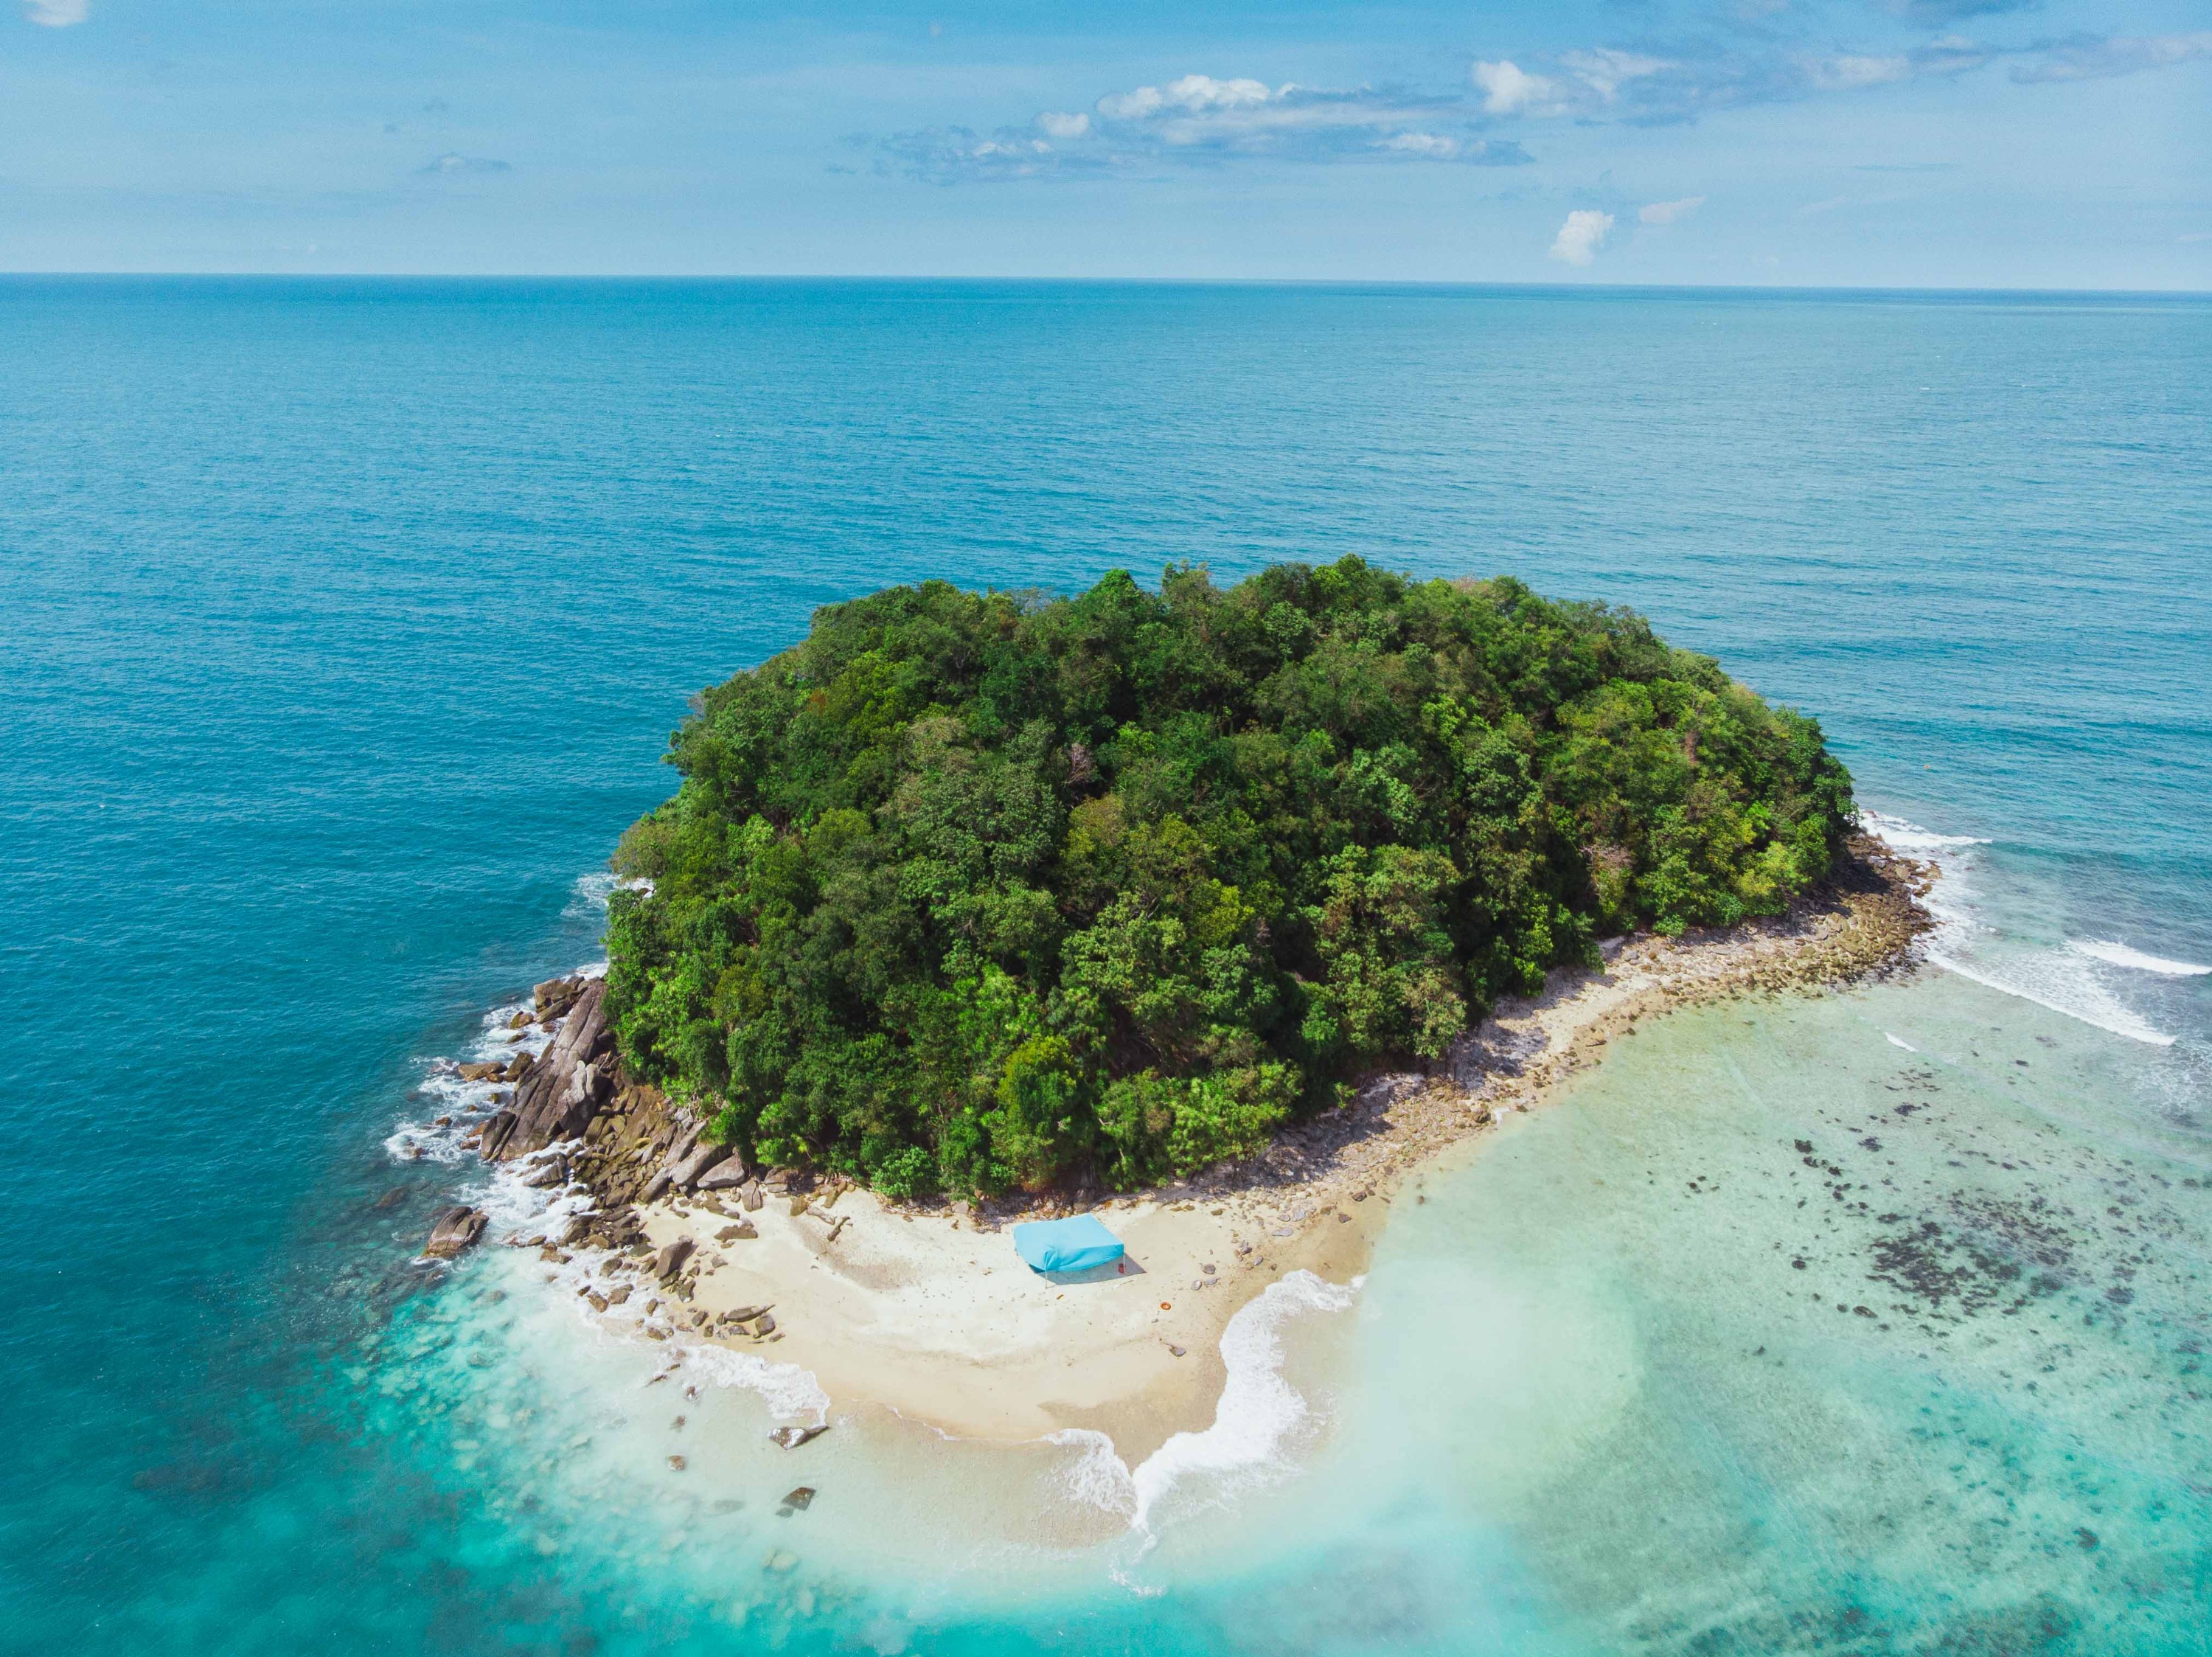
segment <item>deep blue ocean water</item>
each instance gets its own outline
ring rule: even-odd
[[[2209,1203],[2179,1182],[2212,1169],[2212,976],[2166,971],[2212,957],[2212,301],[2167,297],[957,283],[171,281],[0,279],[0,970],[15,1033],[0,1136],[16,1219],[0,1330],[11,1453],[0,1464],[0,1642],[21,1649],[571,1651],[656,1648],[1125,1651],[1683,1649],[1741,1599],[1742,1536],[1717,1517],[1703,1545],[1577,1553],[1589,1514],[1486,1465],[1443,1519],[1421,1477],[1370,1510],[1316,1465],[1347,1528],[1192,1561],[1158,1598],[1114,1584],[889,1623],[865,1581],[755,1637],[708,1616],[716,1561],[605,1556],[526,1534],[423,1408],[394,1417],[389,1356],[363,1356],[364,1328],[441,1328],[464,1286],[424,1290],[403,1264],[452,1171],[393,1164],[383,1146],[427,1060],[471,1039],[486,1007],[596,951],[592,880],[622,827],[671,786],[658,756],[690,693],[797,638],[813,606],[900,580],[1076,588],[1108,569],[1202,560],[1226,580],[1273,559],[1361,556],[1420,575],[1515,573],[1548,594],[1629,603],[1762,691],[1819,715],[1870,806],[1948,841],[1947,972],[1850,1014],[1929,1052],[1976,1021],[2063,1057],[2036,1130],[2160,1159],[2169,1299],[2080,1337],[2156,1394],[2157,1431],[2120,1443],[2119,1404],[2049,1454],[2124,1468],[2130,1510],[2175,1516],[2119,1584],[2061,1550],[2000,1556],[2026,1621],[1966,1625],[1960,1583],[1991,1571],[1987,1514],[1928,1544],[1836,1611],[1837,1540],[1802,1517],[1762,1530],[1764,1606],[1716,1649],[2203,1649],[2212,1608],[2202,1380],[2188,1349]],[[1632,1315],[1643,1370],[1734,1398],[1745,1372],[1648,1285]],[[1764,1502],[1790,1486],[1749,1448],[1771,1423],[1747,1400],[1699,1422],[1636,1426],[1656,1466],[1709,1441]],[[1704,1063],[1756,1036],[1811,1088],[1850,1020],[1802,1011],[1750,1036],[1707,1030]],[[1297,1609],[1313,1549],[1372,1566],[1364,1620]],[[1948,1480],[2027,1479],[2033,1447],[1995,1472],[1933,1458],[1890,1470],[1895,1500],[1950,1512]],[[1599,1605],[1608,1580],[1662,1569],[1682,1600],[1662,1617]],[[1925,1364],[1966,1410],[2013,1397],[1940,1352]],[[1680,1517],[1684,1493],[1657,1477],[1607,1503]],[[1472,1396],[1428,1426],[1485,1441],[1497,1417]],[[1603,1087],[1520,1142],[1608,1120]],[[1384,1253],[1364,1318],[1419,1276]],[[1454,1398],[1467,1353],[1427,1348],[1436,1388]],[[1480,1176],[1510,1191],[1533,1152]]]

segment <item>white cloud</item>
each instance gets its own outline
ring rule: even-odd
[[[2118,76],[2182,64],[2212,56],[2212,30],[2147,37],[2084,38],[2051,45],[2042,63],[2014,69],[2011,78],[2023,83],[2061,82]]]
[[[1469,71],[1473,83],[1484,95],[1484,110],[1493,115],[1509,114],[1553,98],[1555,84],[1548,78],[1527,73],[1509,59],[1494,62],[1477,61]]]
[[[1596,210],[1574,210],[1568,214],[1549,251],[1549,257],[1579,267],[1590,265],[1614,225],[1613,216]]]
[[[1110,119],[1143,119],[1173,109],[1195,113],[1218,110],[1233,110],[1262,105],[1296,88],[1287,85],[1275,92],[1261,82],[1245,77],[1219,81],[1206,75],[1187,75],[1163,87],[1140,87],[1129,93],[1109,94],[1097,101],[1098,113]]]
[[[1607,103],[1615,100],[1622,84],[1654,76],[1674,66],[1668,60],[1611,48],[1599,48],[1592,51],[1564,53],[1559,60]]]
[[[32,23],[48,27],[64,27],[84,22],[89,15],[89,0],[24,0],[24,15]]]
[[[1003,127],[984,137],[967,126],[944,126],[898,133],[880,142],[881,165],[933,183],[1057,174],[1091,175],[1168,165],[1215,166],[1261,159],[1297,163],[1435,164],[1506,167],[1528,164],[1533,158],[1512,139],[1482,137],[1478,105],[1467,89],[1436,94],[1398,88],[1328,88],[1194,74],[1101,96],[1089,115],[1047,110],[1020,127]]]
[[[498,174],[511,171],[510,164],[503,160],[467,156],[450,151],[435,158],[421,170],[426,174],[446,176]]]
[[[1812,84],[1825,90],[1853,90],[1910,79],[1915,71],[1912,59],[1906,55],[1840,54],[1806,60],[1805,67]]]
[[[1707,199],[1702,195],[1670,201],[1649,204],[1640,209],[1638,215],[1639,222],[1654,225],[1667,225],[1677,222],[1691,215]]]

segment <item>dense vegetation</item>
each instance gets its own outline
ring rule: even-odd
[[[1278,566],[1223,591],[1200,569],[1170,569],[1156,596],[1119,571],[1073,600],[924,584],[823,608],[804,643],[712,690],[671,745],[681,789],[624,836],[617,868],[651,884],[619,892],[611,905],[610,1005],[631,1069],[717,1109],[720,1130],[770,1161],[805,1161],[858,1173],[892,1194],[1035,1188],[1087,1173],[1127,1188],[1255,1148],[1289,1115],[1333,1103],[1344,1079],[1382,1063],[1432,1059],[1499,994],[1538,989],[1549,966],[1591,959],[1595,939],[1639,924],[1670,930],[1776,911],[1830,866],[1850,807],[1849,779],[1812,722],[1731,682],[1711,659],[1668,648],[1631,612],[1545,600],[1513,580],[1415,583],[1347,558],[1331,567]]]

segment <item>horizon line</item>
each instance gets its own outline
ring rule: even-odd
[[[292,271],[242,269],[197,271],[0,270],[0,283],[45,281],[210,281],[448,283],[784,283],[1154,286],[1236,288],[1395,288],[1410,289],[1504,290],[1551,293],[1917,295],[2112,298],[2212,299],[2212,288],[2034,287],[1957,283],[1869,284],[1784,282],[1768,283],[1701,283],[1354,277],[1106,276],[801,272],[587,272]]]

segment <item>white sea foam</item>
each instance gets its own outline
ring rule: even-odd
[[[2107,940],[2071,941],[2068,947],[2077,953],[2116,966],[2164,976],[2177,977],[2194,977],[2212,975],[2212,966],[2149,954],[2118,941]]]
[[[1987,838],[1941,834],[1903,819],[1870,810],[1861,812],[1862,825],[1895,851],[1935,863],[1941,875],[1923,901],[1936,925],[1923,948],[1929,963],[1978,984],[2128,1039],[2162,1048],[2175,1041],[2130,1007],[2101,982],[2093,962],[2112,959],[2077,945],[2011,952],[1986,947],[2002,941],[1998,930],[1979,919],[1972,899],[1979,868],[1975,849],[1991,844]]]
[[[1916,1053],[1919,1051],[1905,1040],[1893,1033],[1884,1032],[1888,1043],[1908,1052]]]
[[[1312,1415],[1311,1405],[1283,1377],[1280,1331],[1286,1321],[1306,1313],[1345,1311],[1354,1303],[1357,1291],[1300,1270],[1277,1282],[1231,1317],[1219,1344],[1227,1374],[1212,1425],[1201,1431],[1176,1434],[1130,1474],[1132,1526],[1142,1532],[1169,1493],[1197,1479],[1208,1483],[1208,1506],[1280,1471],[1286,1440]]]
[[[573,896],[564,913],[571,918],[584,917],[593,910],[605,911],[611,893],[617,888],[618,882],[611,873],[601,870],[585,874],[576,880],[572,889]]]
[[[719,1385],[751,1391],[762,1396],[780,1419],[818,1426],[826,1423],[831,1402],[811,1372],[797,1365],[772,1362],[758,1355],[718,1346],[686,1343],[682,1347],[693,1369]]]
[[[1136,1494],[1130,1471],[1117,1453],[1114,1441],[1107,1434],[1091,1429],[1067,1429],[1048,1435],[1045,1441],[1080,1452],[1062,1475],[1064,1487],[1070,1499],[1127,1519],[1135,1511]]]
[[[1988,838],[1942,834],[1879,812],[1863,808],[1860,813],[1862,825],[1896,852],[1909,856],[1931,856],[1967,847],[1993,844]]]

